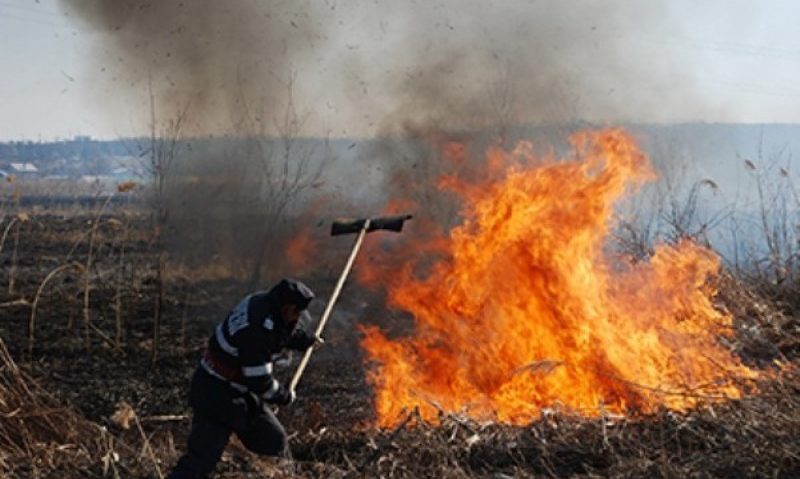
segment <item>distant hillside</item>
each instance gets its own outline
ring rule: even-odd
[[[800,125],[784,124],[736,124],[686,123],[670,125],[626,125],[640,140],[657,165],[689,164],[696,174],[712,178],[723,186],[737,184],[741,181],[743,158],[756,162],[767,161],[783,154],[783,160],[790,159],[793,152],[800,152]],[[32,163],[39,171],[39,176],[62,176],[77,178],[86,175],[110,175],[116,169],[142,170],[147,158],[147,139],[139,138],[99,141],[84,136],[68,140],[49,142],[16,142],[0,143],[0,169],[8,170],[11,163]],[[336,160],[326,172],[329,184],[342,182],[357,186],[358,194],[366,193],[370,183],[380,180],[387,163],[396,159],[386,157],[398,152],[382,148],[382,139],[337,138],[332,140],[303,138],[295,140],[295,150],[319,159]],[[227,161],[237,157],[242,140],[221,137],[186,140],[182,151],[188,159],[197,158]],[[531,139],[540,144],[556,141],[563,144],[564,135],[580,127],[570,126],[521,126],[513,129],[511,137]],[[278,150],[282,147],[279,139],[269,139],[264,142]],[[468,132],[460,137],[472,137]]]
[[[138,162],[137,158],[140,153],[140,141],[131,139],[108,141],[93,140],[87,137],[77,137],[73,139],[53,142],[33,142],[29,141],[0,143],[0,168],[10,172],[12,163],[30,163],[37,167],[39,176],[63,176],[75,178],[85,175],[109,175],[117,168],[133,168]]]

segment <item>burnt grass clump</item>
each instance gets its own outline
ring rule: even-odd
[[[17,251],[12,255],[12,242],[7,240],[0,252],[0,301],[3,313],[0,340],[0,476],[12,478],[43,477],[76,478],[99,477],[142,478],[163,477],[181,453],[190,422],[185,389],[212,327],[247,288],[221,273],[175,268],[167,278],[157,356],[153,362],[153,311],[156,294],[156,256],[145,215],[111,209],[100,219],[90,272],[89,323],[84,313],[84,278],[78,268],[59,272],[40,293],[33,331],[30,327],[32,304],[45,277],[64,263],[86,263],[89,213],[32,215],[21,220]],[[800,477],[800,359],[800,327],[797,312],[731,276],[722,275],[717,303],[734,315],[736,333],[728,345],[748,363],[770,371],[759,382],[745,385],[751,392],[743,398],[722,403],[704,403],[684,414],[665,410],[644,416],[585,418],[555,407],[525,427],[480,422],[442,412],[436,425],[422,421],[416,411],[408,411],[398,427],[384,431],[371,427],[374,417],[355,325],[366,303],[374,307],[372,295],[351,283],[337,307],[337,314],[326,334],[327,344],[316,353],[298,392],[298,402],[278,413],[290,434],[293,461],[257,458],[232,439],[215,477],[488,477]],[[309,279],[323,298],[332,288],[335,277],[326,273]],[[293,366],[278,372],[288,378]]]

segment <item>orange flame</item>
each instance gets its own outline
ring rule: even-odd
[[[632,189],[655,177],[648,160],[629,135],[620,130],[580,133],[571,138],[575,156],[565,161],[536,157],[530,144],[522,143],[512,152],[490,149],[482,181],[468,184],[454,177],[442,178],[439,185],[456,193],[463,200],[463,223],[450,232],[449,237],[432,239],[440,255],[422,278],[414,274],[415,264],[408,264],[387,286],[388,305],[410,312],[416,325],[413,335],[391,341],[375,327],[365,327],[362,345],[372,366],[367,376],[375,391],[375,405],[379,426],[390,427],[402,419],[402,412],[416,407],[424,419],[436,421],[439,410],[466,414],[476,419],[522,424],[537,418],[542,408],[558,406],[591,416],[604,413],[649,412],[661,406],[684,411],[700,402],[741,396],[733,378],[757,375],[721,344],[718,338],[730,333],[732,318],[714,307],[712,281],[720,266],[715,253],[689,241],[672,246],[660,245],[649,262],[634,264],[613,257],[607,243],[616,201]],[[418,247],[430,252],[429,243]]]
[[[289,265],[295,271],[299,270],[302,271],[308,268],[310,264],[312,253],[316,248],[315,242],[309,230],[303,230],[290,239],[286,247],[285,252]]]

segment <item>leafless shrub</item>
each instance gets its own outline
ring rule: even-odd
[[[646,187],[622,205],[618,214],[613,237],[619,250],[637,260],[647,259],[653,254],[655,245],[659,243],[675,244],[687,239],[712,247],[709,234],[732,216],[734,212],[734,205],[719,204],[712,206],[707,199],[708,195],[715,196],[720,195],[720,189],[716,182],[710,178],[690,179],[687,167],[659,170],[657,182]]]
[[[800,199],[789,172],[791,156],[784,146],[766,155],[763,150],[763,134],[755,160],[739,157],[754,184],[756,194],[755,217],[751,221],[757,234],[753,235],[751,248],[745,252],[746,267],[741,270],[750,280],[763,286],[765,293],[778,294],[795,291],[795,284],[800,277],[800,266],[798,226],[800,222]]]
[[[327,140],[322,147],[325,151],[317,152],[315,146],[302,145],[299,140],[306,115],[298,111],[294,99],[294,88],[296,73],[290,71],[286,83],[286,105],[281,112],[266,111],[268,106],[263,101],[253,104],[244,97],[244,90],[240,89],[243,114],[236,129],[244,135],[242,150],[236,156],[242,158],[256,169],[257,183],[249,186],[254,190],[242,193],[251,205],[244,207],[247,212],[246,219],[250,227],[241,224],[233,226],[239,231],[250,231],[255,240],[254,249],[246,260],[248,271],[248,283],[252,288],[261,284],[266,260],[273,248],[278,235],[286,235],[287,220],[298,213],[298,203],[304,194],[321,185],[321,177],[328,154]],[[277,138],[271,139],[268,133],[268,118],[272,118],[272,126],[277,132]],[[323,154],[323,161],[314,162],[316,155]]]
[[[151,224],[153,235],[153,246],[156,252],[155,276],[156,292],[154,300],[151,361],[154,365],[157,360],[160,342],[162,318],[165,299],[165,272],[167,265],[166,235],[170,214],[170,192],[172,185],[175,164],[184,147],[183,128],[186,121],[189,108],[189,103],[177,108],[172,116],[163,121],[157,114],[157,107],[151,79],[148,84],[149,88],[150,120],[150,137],[147,145],[140,145],[140,158],[147,158],[143,163],[150,189]]]
[[[188,271],[222,275],[258,288],[275,275],[286,274],[287,263],[282,252],[303,226],[314,225],[307,218],[315,203],[323,183],[322,173],[334,158],[327,138],[305,138],[301,136],[306,116],[296,104],[293,94],[296,76],[290,73],[285,83],[285,103],[276,106],[242,88],[237,95],[239,116],[232,119],[236,137],[218,139],[213,142],[196,142],[189,153],[182,156],[175,169],[175,180],[169,192],[173,211],[168,222],[170,259]]]

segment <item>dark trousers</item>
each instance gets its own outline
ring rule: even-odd
[[[228,384],[211,376],[202,369],[198,369],[193,378],[190,394],[190,403],[194,414],[186,452],[169,475],[167,479],[195,479],[206,478],[214,469],[222,454],[231,434],[235,433],[247,449],[260,455],[283,456],[287,451],[287,440],[285,430],[270,409],[263,406],[258,402],[231,389]]]

